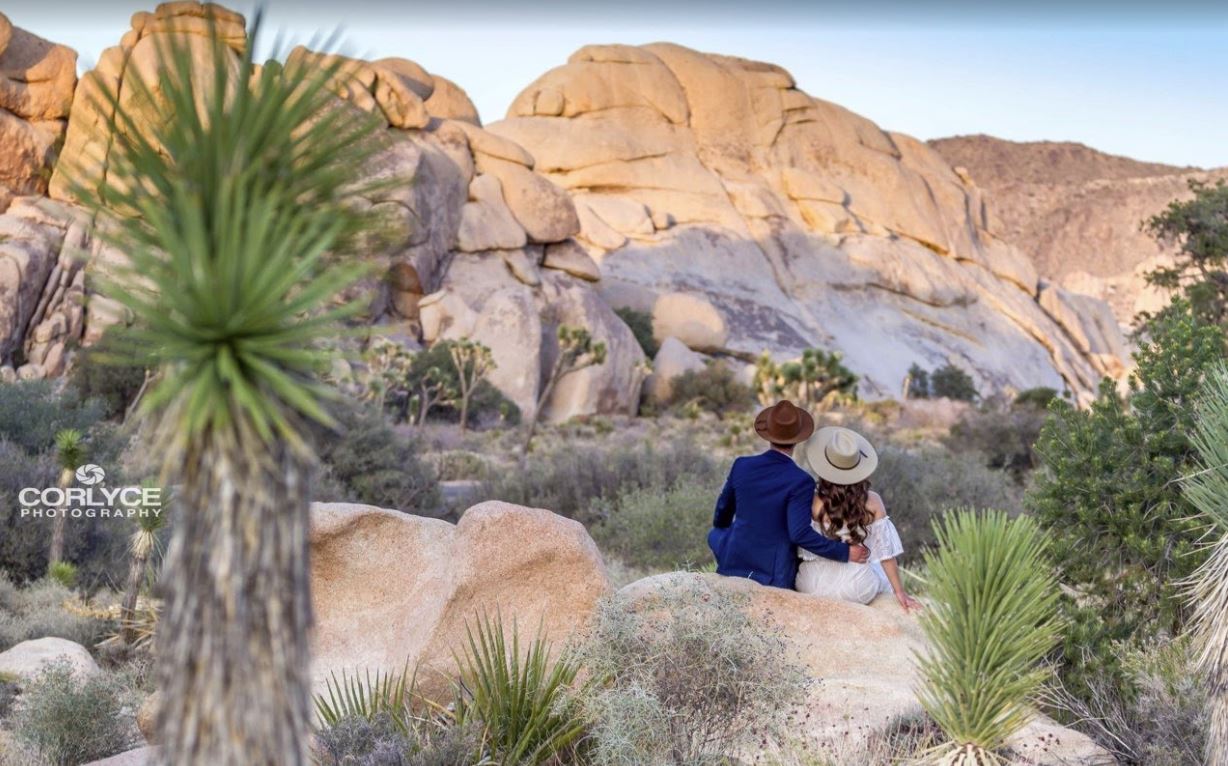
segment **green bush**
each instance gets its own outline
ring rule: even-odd
[[[748,409],[754,401],[754,393],[751,387],[737,381],[734,373],[723,361],[716,361],[706,365],[702,370],[689,370],[674,378],[671,384],[670,406],[677,408],[692,405],[701,410],[714,413],[719,417]]]
[[[60,661],[48,665],[27,685],[13,718],[16,739],[31,747],[46,761],[57,766],[72,766],[108,757],[133,747],[139,740],[123,685],[114,677],[105,673],[94,674],[84,679],[75,674],[68,662]]]
[[[1007,472],[987,468],[984,456],[974,452],[956,454],[940,448],[930,447],[912,450],[885,444],[879,451],[879,465],[871,480],[872,488],[882,496],[886,508],[901,536],[907,556],[917,554],[936,543],[931,523],[949,507],[997,508],[1016,515],[1022,511],[1023,491]]]
[[[1055,400],[1036,447],[1044,467],[1027,498],[1053,542],[1053,555],[1071,595],[1063,604],[1070,623],[1064,647],[1064,681],[1072,691],[1087,690],[1091,680],[1120,670],[1121,645],[1142,646],[1181,632],[1188,612],[1179,584],[1191,575],[1205,558],[1206,548],[1198,544],[1205,528],[1182,491],[1180,477],[1194,468],[1196,455],[1189,436],[1194,432],[1194,404],[1206,373],[1223,358],[1224,338],[1221,328],[1197,323],[1187,303],[1177,301],[1151,325],[1151,337],[1138,348],[1128,398],[1123,398],[1111,381],[1105,381],[1090,408],[1082,410]]]
[[[100,405],[103,416],[109,419],[122,417],[134,402],[145,381],[145,369],[138,366],[115,363],[107,358],[111,351],[113,331],[111,327],[98,343],[88,348],[79,350],[68,377],[70,394],[79,402],[95,401]]]
[[[98,400],[75,401],[70,397],[57,392],[52,382],[39,380],[0,384],[0,440],[9,441],[29,453],[39,453],[53,448],[57,431],[75,429],[84,433],[104,417],[104,408]]]
[[[949,363],[934,370],[929,376],[929,396],[936,398],[946,398],[962,401],[975,401],[979,395],[971,377],[962,369],[955,365]]]
[[[781,739],[786,720],[805,697],[805,671],[792,661],[776,626],[747,612],[745,598],[711,587],[695,575],[680,575],[693,579],[693,587],[671,587],[638,599],[619,593],[600,604],[582,651],[583,662],[600,686],[581,698],[590,723],[592,762],[598,766],[641,766],[645,764],[681,766],[716,762],[741,748]]]
[[[1009,518],[1003,512],[962,510],[951,513],[935,526],[940,547],[926,556],[930,604],[919,619],[931,650],[917,659],[922,681],[918,696],[922,706],[949,738],[948,752],[966,754],[961,763],[995,763],[994,755],[1031,716],[1031,706],[1048,674],[1041,662],[1059,639],[1058,588],[1046,555],[1045,537],[1031,517]]]
[[[340,435],[321,437],[318,453],[324,470],[316,493],[317,499],[364,503],[411,513],[432,514],[440,505],[438,482],[433,470],[419,456],[418,444],[400,435],[386,423],[381,414],[351,404],[339,408],[336,414],[341,430]]]
[[[93,645],[110,629],[108,623],[66,609],[64,604],[76,601],[74,593],[57,582],[48,579],[35,582],[26,588],[16,590],[15,603],[12,608],[0,608],[0,652],[26,640],[47,637],[65,638],[88,647]]]
[[[631,330],[635,338],[646,356],[650,359],[654,359],[660,346],[654,338],[651,315],[646,312],[639,311],[628,307],[615,309],[615,312]]]
[[[1017,409],[1027,407],[1045,411],[1053,401],[1059,397],[1059,391],[1049,387],[1036,387],[1023,390],[1018,393],[1012,403],[1012,407]]]
[[[689,441],[677,441],[661,444],[651,443],[565,446],[548,452],[534,453],[522,457],[517,464],[497,473],[483,484],[481,499],[495,499],[528,506],[545,508],[587,524],[595,521],[592,514],[594,500],[615,498],[620,494],[638,488],[663,490],[676,484],[681,477],[689,477],[713,487],[712,503],[723,479],[721,467],[710,454]]]
[[[487,766],[492,763],[483,756],[483,732],[471,728],[425,724],[407,736],[385,713],[369,718],[355,716],[347,717],[317,732],[315,739],[315,758],[319,766]]]
[[[592,529],[593,537],[606,555],[617,557],[628,566],[653,571],[670,571],[709,562],[712,558],[705,538],[711,525],[717,487],[685,478],[666,490],[655,487],[631,489],[607,501],[597,501],[593,513],[599,520]]]
[[[1036,466],[1035,446],[1046,417],[1044,406],[1036,404],[1044,398],[1030,396],[1022,405],[1019,398],[1007,408],[996,402],[988,402],[963,414],[943,441],[950,450],[959,453],[974,453],[983,458],[988,468],[1008,471],[1019,480]]]

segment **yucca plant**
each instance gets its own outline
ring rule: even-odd
[[[135,528],[129,546],[129,570],[126,580],[124,593],[121,603],[121,627],[120,634],[123,644],[134,645],[141,634],[142,621],[136,610],[141,589],[147,578],[150,559],[159,545],[158,534],[167,524],[166,505],[158,509],[141,509],[141,513],[135,518]]]
[[[484,729],[495,761],[502,766],[532,766],[545,763],[566,752],[583,737],[584,725],[578,709],[570,701],[580,668],[578,660],[566,651],[552,659],[552,646],[538,633],[523,650],[515,621],[511,624],[510,637],[500,616],[484,614],[467,627],[466,649],[456,659],[460,671],[454,715],[456,725],[477,725]]]
[[[84,461],[84,448],[82,433],[75,429],[63,429],[55,435],[56,456],[60,471],[58,486],[62,489],[69,487],[73,481],[75,471]],[[66,525],[66,508],[54,517],[52,534],[49,551],[49,565],[54,565],[63,559]]]
[[[1008,738],[1029,720],[1032,703],[1047,675],[1042,660],[1059,638],[1060,624],[1057,615],[1058,587],[1046,556],[1046,542],[1031,517],[1009,519],[1004,512],[959,510],[949,512],[933,524],[939,547],[926,555],[930,605],[919,617],[929,648],[916,657],[921,677],[920,702],[950,741],[932,753],[935,762],[948,766],[966,766],[1005,763],[999,752]]]
[[[48,571],[48,578],[63,587],[70,590],[75,587],[78,573],[77,567],[69,562],[63,561],[57,561],[50,565]]]
[[[310,422],[330,424],[317,374],[330,363],[327,341],[349,309],[337,297],[365,271],[355,262],[334,258],[367,222],[350,200],[369,191],[360,178],[380,146],[382,123],[336,99],[330,86],[343,64],[255,64],[258,16],[242,54],[233,53],[212,29],[207,46],[192,45],[186,35],[163,36],[156,82],[143,81],[139,68],[128,68],[123,79],[124,97],[106,92],[99,107],[112,137],[104,185],[75,184],[76,195],[95,205],[101,235],[128,258],[99,284],[103,292],[127,308],[135,322],[115,339],[112,358],[158,371],[138,413],[155,421],[156,450],[163,459],[162,486],[177,485],[177,519],[166,559],[163,608],[157,637],[158,685],[163,694],[157,726],[162,760],[177,764],[306,764],[310,717],[309,638],[312,621],[308,568]]]
[[[367,670],[363,673],[342,671],[340,676],[333,672],[326,681],[325,693],[316,693],[314,700],[319,726],[333,727],[346,718],[357,717],[372,720],[379,715],[386,715],[403,734],[409,735],[413,728],[413,702],[415,695],[416,679],[411,675],[408,666],[397,672]]]
[[[1186,481],[1183,492],[1209,526],[1210,554],[1189,580],[1187,593],[1194,611],[1188,628],[1197,651],[1197,664],[1206,676],[1211,704],[1211,718],[1206,747],[1206,763],[1216,764],[1228,762],[1228,368],[1220,367],[1211,374],[1204,383],[1193,440],[1198,456],[1198,469]]]

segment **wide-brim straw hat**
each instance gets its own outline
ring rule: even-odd
[[[814,419],[809,413],[785,399],[761,411],[755,418],[754,429],[759,436],[773,444],[792,445],[800,443],[810,438],[814,431]]]
[[[855,484],[869,478],[877,468],[878,458],[876,451],[867,439],[854,431],[840,427],[825,427],[820,429],[796,451],[797,462],[813,475],[832,484],[844,485]]]

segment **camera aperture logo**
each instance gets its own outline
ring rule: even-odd
[[[20,518],[117,518],[127,519],[162,514],[162,488],[135,486],[109,487],[105,485],[106,473],[102,466],[87,464],[78,467],[72,475],[79,486],[37,488],[27,487],[19,492]]]

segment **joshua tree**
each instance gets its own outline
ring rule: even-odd
[[[934,755],[943,766],[977,766],[1006,763],[996,752],[1030,717],[1030,702],[1047,676],[1040,662],[1056,643],[1060,629],[1056,611],[1058,588],[1046,558],[1045,541],[1031,517],[1009,519],[1004,512],[953,511],[933,524],[940,547],[926,557],[932,602],[919,619],[932,650],[917,659],[922,679],[919,696],[922,706],[948,736],[950,742]]]
[[[788,398],[807,408],[819,405],[831,394],[836,393],[855,398],[857,394],[857,376],[842,364],[842,356],[837,352],[826,352],[814,348],[805,350],[799,359],[777,364],[766,351],[756,361],[755,385],[759,399],[766,407],[782,398]]]
[[[57,454],[57,459],[60,469],[58,486],[62,489],[69,487],[73,481],[75,469],[80,466],[84,459],[84,448],[82,444],[82,434],[74,429],[64,429],[57,433],[55,439]],[[65,508],[53,519],[53,529],[49,552],[49,566],[59,563],[63,558],[66,527]]]
[[[136,517],[136,528],[131,539],[129,548],[130,552],[129,570],[126,581],[124,594],[121,605],[121,638],[125,645],[132,645],[136,639],[138,619],[136,608],[141,588],[145,578],[150,558],[157,544],[157,534],[167,524],[166,507],[162,506],[156,513],[149,509],[142,508],[143,513]]]
[[[419,425],[423,424],[434,407],[441,405],[449,405],[455,403],[459,396],[459,387],[455,374],[451,351],[453,341],[439,341],[430,348],[415,355],[409,369],[408,385],[411,392],[410,405],[416,405],[417,412],[415,422]]]
[[[157,639],[158,683],[163,696],[158,718],[162,761],[177,764],[306,764],[310,720],[308,643],[312,621],[308,561],[308,490],[313,454],[306,437],[309,421],[333,424],[321,401],[328,393],[316,377],[331,361],[325,339],[333,334],[337,320],[356,308],[337,299],[366,270],[361,264],[333,259],[365,224],[349,198],[372,191],[358,180],[379,146],[375,119],[336,100],[328,83],[342,74],[336,65],[254,63],[258,19],[243,54],[234,55],[214,33],[206,50],[172,39],[163,47],[157,83],[146,82],[129,69],[122,106],[116,92],[104,96],[113,142],[107,160],[107,182],[97,189],[77,187],[109,224],[98,231],[130,259],[103,284],[104,291],[132,311],[134,326],[119,336],[118,356],[160,372],[141,403],[140,416],[154,418],[164,486],[177,485],[178,518],[167,555],[163,607]]]
[[[460,411],[459,418],[461,432],[467,430],[470,401],[478,385],[496,365],[490,349],[482,344],[467,340],[453,342],[449,349],[457,377],[457,396]]]
[[[1189,592],[1193,608],[1190,630],[1196,647],[1198,663],[1207,678],[1211,704],[1211,722],[1207,740],[1206,764],[1228,763],[1228,369],[1221,367],[1208,378],[1198,411],[1199,415],[1193,441],[1198,454],[1198,466],[1185,486],[1185,494],[1209,525],[1212,533],[1210,555],[1191,578]]]
[[[583,328],[561,325],[557,331],[558,351],[537,398],[536,405],[529,420],[524,449],[526,453],[530,448],[542,410],[550,398],[560,380],[570,374],[591,366],[603,364],[607,354],[607,348],[604,342],[594,341],[589,331]]]

